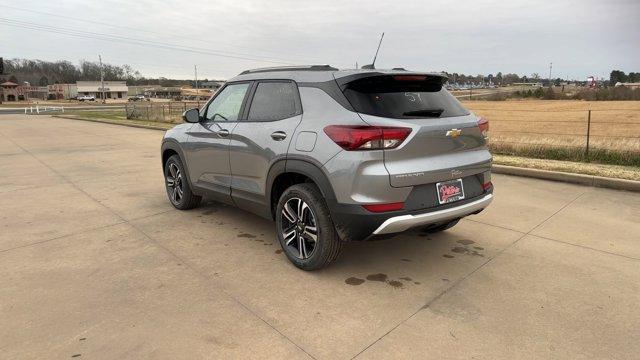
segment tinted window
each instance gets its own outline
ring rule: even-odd
[[[264,82],[258,84],[253,98],[248,117],[249,121],[270,121],[284,119],[297,115],[296,106],[296,89],[293,83],[289,82]]]
[[[361,113],[383,117],[396,118],[430,118],[447,117],[468,115],[469,113],[454,96],[444,89],[437,78],[423,77],[425,79],[413,80],[414,76],[376,76],[350,82],[344,92],[347,98],[356,111]]]
[[[237,121],[244,98],[250,84],[246,83],[240,84],[231,84],[225,87],[214,99],[209,105],[206,112],[206,119],[213,121]]]

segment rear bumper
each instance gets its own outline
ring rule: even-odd
[[[480,211],[489,205],[493,198],[493,194],[490,193],[477,200],[458,206],[441,210],[415,215],[402,215],[390,218],[384,221],[373,233],[373,235],[378,235],[402,232],[416,226],[425,225],[436,223],[463,217]]]
[[[401,210],[381,213],[373,213],[366,210],[360,205],[352,204],[342,204],[335,202],[335,199],[326,199],[336,229],[340,238],[344,241],[354,241],[371,240],[379,238],[384,238],[411,228],[442,223],[480,212],[489,205],[493,198],[493,186],[479,193],[473,192],[475,196],[452,203],[441,205],[433,205],[434,200],[437,204],[435,192],[435,186],[429,185],[415,188],[405,203],[405,209]],[[465,190],[472,190],[473,186],[465,186]]]

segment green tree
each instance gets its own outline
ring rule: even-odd
[[[617,70],[612,70],[610,74],[610,83],[613,87],[617,82],[627,82],[627,76],[623,71]]]
[[[40,85],[38,86],[45,86],[49,85],[49,82],[47,77],[46,76],[42,76],[39,80],[38,84]]]
[[[521,82],[521,78],[516,74],[510,73],[506,73],[508,74],[503,75],[503,82],[506,84],[510,84],[518,82]]]

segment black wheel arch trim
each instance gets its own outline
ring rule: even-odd
[[[328,177],[322,169],[322,165],[318,162],[311,159],[295,157],[286,159],[274,164],[271,169],[268,176],[267,199],[271,199],[271,193],[274,181],[279,174],[293,172],[308,176],[318,187],[328,207],[331,220],[340,239],[344,241],[353,241],[362,240],[368,237],[385,218],[385,214],[376,216],[365,211],[361,206],[353,204],[339,204],[336,197]],[[275,214],[271,212],[273,219]],[[272,206],[269,211],[273,211]],[[353,224],[358,224],[358,226],[353,226]]]
[[[164,156],[164,154],[167,150],[171,150],[176,152],[180,158],[186,173],[186,178],[188,182],[191,189],[194,189],[191,182],[190,172],[189,171],[187,162],[185,158],[184,153],[180,145],[176,140],[170,139],[166,139],[162,141],[161,150],[161,160]],[[162,160],[163,177],[164,176],[165,164]]]
[[[273,186],[276,178],[281,174],[291,172],[303,175],[309,178],[317,185],[323,196],[326,200],[330,210],[336,202],[336,197],[328,178],[321,168],[322,165],[317,162],[310,159],[294,158],[280,159],[272,165],[267,176],[266,198],[269,202],[271,201]],[[274,216],[272,207],[270,207],[271,216]]]

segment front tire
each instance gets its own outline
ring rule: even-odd
[[[187,179],[187,175],[182,164],[180,157],[178,155],[174,155],[169,158],[165,164],[164,172],[165,174],[165,184],[168,198],[174,207],[181,210],[186,210],[194,208],[198,206],[202,197],[194,195]]]
[[[276,221],[277,235],[282,248],[288,259],[297,267],[303,270],[310,271],[322,268],[334,261],[341,252],[343,243],[338,237],[327,206],[318,188],[314,184],[305,183],[290,186],[281,196],[276,209]]]

